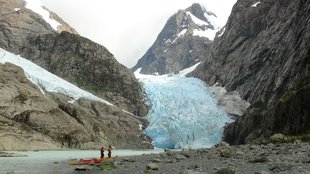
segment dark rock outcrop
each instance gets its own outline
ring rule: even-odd
[[[238,91],[243,99],[245,99],[252,104],[245,115],[239,118],[225,129],[225,139],[231,143],[235,144],[253,141],[254,139],[267,137],[275,133],[294,134],[310,133],[309,106],[309,90],[310,78],[309,72],[310,19],[310,3],[305,0],[286,0],[282,1],[270,0],[263,0],[255,7],[251,7],[256,1],[239,0],[234,6],[230,17],[225,27],[226,29],[222,36],[215,39],[204,62],[195,71],[193,75],[202,79],[211,85],[217,82],[230,91]]]
[[[262,112],[261,107],[253,107],[241,118],[237,119],[235,123],[228,125],[225,131],[225,140],[229,142],[238,144],[250,142],[256,139],[265,138],[272,135],[272,134],[280,132],[287,135],[299,135],[309,133],[310,121],[310,109],[309,105],[310,99],[310,84],[295,91],[292,91],[283,96],[273,107]]]
[[[201,61],[206,54],[209,44],[213,38],[202,37],[194,34],[194,30],[201,31],[212,30],[216,29],[207,18],[207,17],[212,15],[215,16],[213,13],[208,12],[202,8],[199,4],[193,4],[192,6],[184,10],[180,10],[168,20],[166,24],[158,36],[155,42],[152,46],[131,70],[135,71],[139,68],[142,68],[140,73],[147,74],[155,74],[153,73],[164,74],[173,73],[189,67]],[[199,19],[202,23],[196,23]]]
[[[138,115],[143,116],[148,112],[142,100],[144,98],[140,85],[132,73],[124,66],[118,63],[111,53],[104,47],[80,36],[66,32],[59,33],[47,34],[29,39],[24,45],[25,47],[20,50],[22,56],[27,57],[32,61],[51,72],[80,87],[110,101],[121,108]]]

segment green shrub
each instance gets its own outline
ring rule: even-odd
[[[104,160],[106,161],[102,161],[98,166],[101,170],[111,170],[116,168],[115,163],[113,160]]]
[[[259,101],[255,103],[250,106],[250,108],[257,108],[261,111],[264,111],[268,109],[268,102]]]
[[[269,140],[268,143],[278,144],[285,143],[293,143],[297,141],[308,142],[310,142],[310,134],[305,134],[301,135],[291,136],[286,136],[285,139],[279,140],[275,141],[277,140]]]
[[[231,170],[233,169],[226,168],[222,168],[224,169],[221,169],[214,174],[235,174],[235,171]]]

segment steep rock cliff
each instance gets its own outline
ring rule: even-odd
[[[305,0],[286,0],[282,1],[270,0],[262,0],[258,3],[257,1],[239,0],[234,6],[230,17],[225,27],[225,32],[220,36],[215,39],[204,62],[195,71],[193,75],[202,79],[210,85],[218,83],[225,87],[230,91],[238,91],[242,98],[246,100],[252,104],[244,116],[237,118],[237,120],[226,128],[225,133],[225,140],[235,144],[248,142],[258,138],[268,137],[274,133],[281,132],[287,134],[301,134],[310,132],[309,119],[309,82],[309,55],[306,54],[310,44],[310,3]],[[289,95],[289,100],[284,99]]]
[[[33,84],[26,78],[22,69],[12,64],[0,64],[0,122],[0,150],[35,149],[55,149],[66,148],[95,149],[103,145],[107,145],[112,144],[120,148],[140,148],[151,147],[150,144],[143,144],[144,138],[142,131],[138,124],[145,125],[146,121],[121,111],[118,107],[112,107],[100,102],[91,101],[82,98],[74,103],[67,103],[70,98],[55,93],[42,94],[38,87]],[[141,138],[136,136],[141,134]]]
[[[142,90],[138,82],[131,71],[130,71],[124,66],[118,63],[111,53],[104,47],[80,36],[66,32],[63,32],[59,34],[48,34],[40,36],[28,38],[29,40],[24,44],[24,48],[20,49],[21,55],[28,58],[42,67],[76,85],[101,97],[110,101],[114,104],[124,109],[137,115],[143,116],[148,112],[143,102]]]

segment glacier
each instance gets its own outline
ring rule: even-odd
[[[18,66],[21,67],[24,71],[26,77],[34,84],[38,86],[43,94],[44,94],[44,90],[51,92],[63,94],[68,96],[72,98],[72,100],[67,102],[72,103],[73,103],[80,98],[84,98],[92,100],[101,102],[111,106],[115,106],[113,104],[92,94],[88,92],[83,90],[76,86],[51,73],[37,65],[26,59],[0,48],[0,63],[4,64],[4,63],[8,62]]]
[[[143,75],[138,72],[142,69],[138,69],[135,73],[136,78],[143,84],[143,87],[148,98],[148,104],[150,108],[149,112],[147,116],[149,123],[148,127],[145,129],[145,133],[152,138],[153,145],[158,148],[197,148],[210,147],[220,142],[223,134],[223,127],[234,120],[221,108],[217,104],[218,102],[216,97],[207,87],[204,82],[196,78],[190,78],[186,77],[184,71],[178,74],[162,75]],[[193,68],[190,69],[194,69],[198,64]]]
[[[144,132],[152,138],[152,142],[155,147],[162,148],[196,148],[209,147],[220,142],[223,134],[223,127],[228,123],[233,121],[225,111],[217,105],[218,100],[213,92],[199,79],[185,77],[187,73],[196,68],[199,64],[184,70],[177,74],[160,75],[147,75],[139,74],[140,68],[135,73],[136,78],[141,82],[148,97],[148,104],[150,108],[149,112],[147,116],[150,123]],[[26,77],[33,83],[46,91],[60,93],[70,96],[72,100],[67,102],[72,103],[82,97],[92,100],[103,102],[109,105],[114,105],[109,102],[81,89],[49,72],[28,60],[0,48],[0,63],[10,62],[24,69]],[[141,129],[141,124],[138,128]]]

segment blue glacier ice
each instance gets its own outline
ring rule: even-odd
[[[155,147],[162,148],[196,148],[209,147],[220,142],[223,134],[223,128],[228,122],[232,122],[232,120],[227,113],[217,106],[217,100],[211,91],[210,92],[204,82],[195,78],[189,78],[176,75],[165,75],[159,76],[147,75],[143,75],[135,73],[140,82],[142,83],[148,98],[150,109],[148,114],[149,126],[145,129],[146,134],[152,138],[152,142]]]

